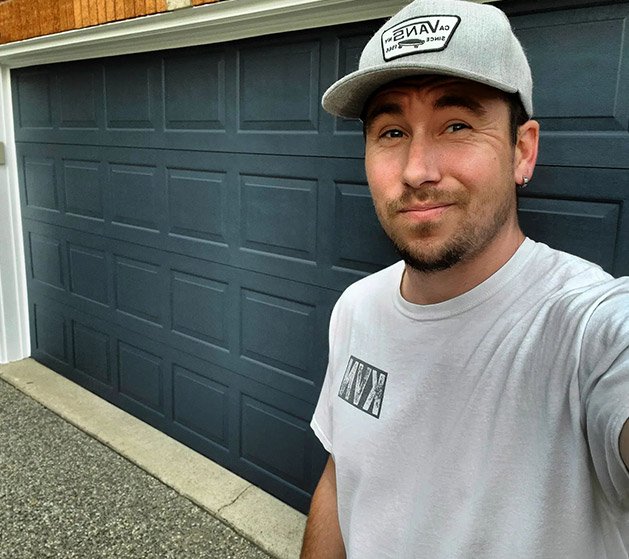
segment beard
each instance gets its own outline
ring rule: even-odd
[[[443,247],[438,254],[428,257],[421,254],[417,250],[413,250],[410,245],[402,245],[395,241],[393,241],[394,246],[398,254],[410,267],[419,272],[426,273],[431,273],[445,270],[450,268],[457,264],[469,254],[469,249],[464,242],[458,243],[453,242]]]
[[[481,216],[470,214],[469,206],[471,197],[467,191],[447,194],[437,189],[428,188],[420,193],[407,191],[400,199],[386,203],[383,209],[375,209],[384,230],[400,256],[408,266],[421,273],[432,273],[449,269],[461,262],[469,260],[484,250],[497,235],[508,220],[512,212],[512,205],[509,199],[505,199],[502,204],[495,206],[492,214]],[[453,204],[466,213],[466,217],[453,235],[440,243],[431,239],[442,225],[436,222],[418,223],[401,227],[394,225],[400,210],[413,204],[427,202],[439,204]]]

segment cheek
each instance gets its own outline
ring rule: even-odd
[[[390,166],[384,165],[376,158],[367,154],[365,160],[365,168],[367,180],[374,201],[376,202],[387,192],[387,186],[391,183],[390,170]]]
[[[365,169],[368,182],[373,191],[384,192],[395,189],[400,183],[401,179],[402,167],[400,154],[392,151],[373,150],[366,150],[365,157]]]
[[[448,153],[442,159],[445,168],[462,184],[472,189],[495,190],[497,185],[504,183],[511,174],[510,161],[489,149],[462,149]]]

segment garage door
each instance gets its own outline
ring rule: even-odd
[[[26,249],[33,357],[304,511],[326,457],[307,426],[320,388],[327,358],[327,321],[336,298],[347,284],[396,260],[377,224],[364,179],[361,130],[355,122],[331,117],[318,108],[321,94],[336,77],[355,67],[357,56],[378,21],[194,48],[21,69],[12,72],[15,120]],[[616,274],[629,273],[629,142],[629,59],[622,32],[628,4],[520,15],[510,1],[516,27],[532,58],[537,86],[537,107],[544,131],[541,164],[521,206],[522,223],[531,236],[594,260]]]

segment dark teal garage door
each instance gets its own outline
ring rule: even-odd
[[[333,304],[344,286],[396,259],[376,222],[363,175],[361,130],[355,122],[330,118],[318,107],[321,94],[336,77],[353,68],[369,33],[379,21],[210,46],[23,69],[12,71],[15,120],[27,260],[33,357],[202,453],[304,511],[325,458],[308,425],[321,384],[327,359],[327,323]],[[521,206],[522,221],[529,235],[600,263],[615,274],[629,274],[629,52],[623,30],[629,9],[628,3],[518,15],[525,5],[504,1],[533,61],[538,111],[544,132],[540,166]]]

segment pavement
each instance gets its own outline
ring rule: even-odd
[[[0,559],[97,559],[244,559],[297,559],[305,522],[304,515],[187,447],[34,361],[28,359],[0,366]]]

